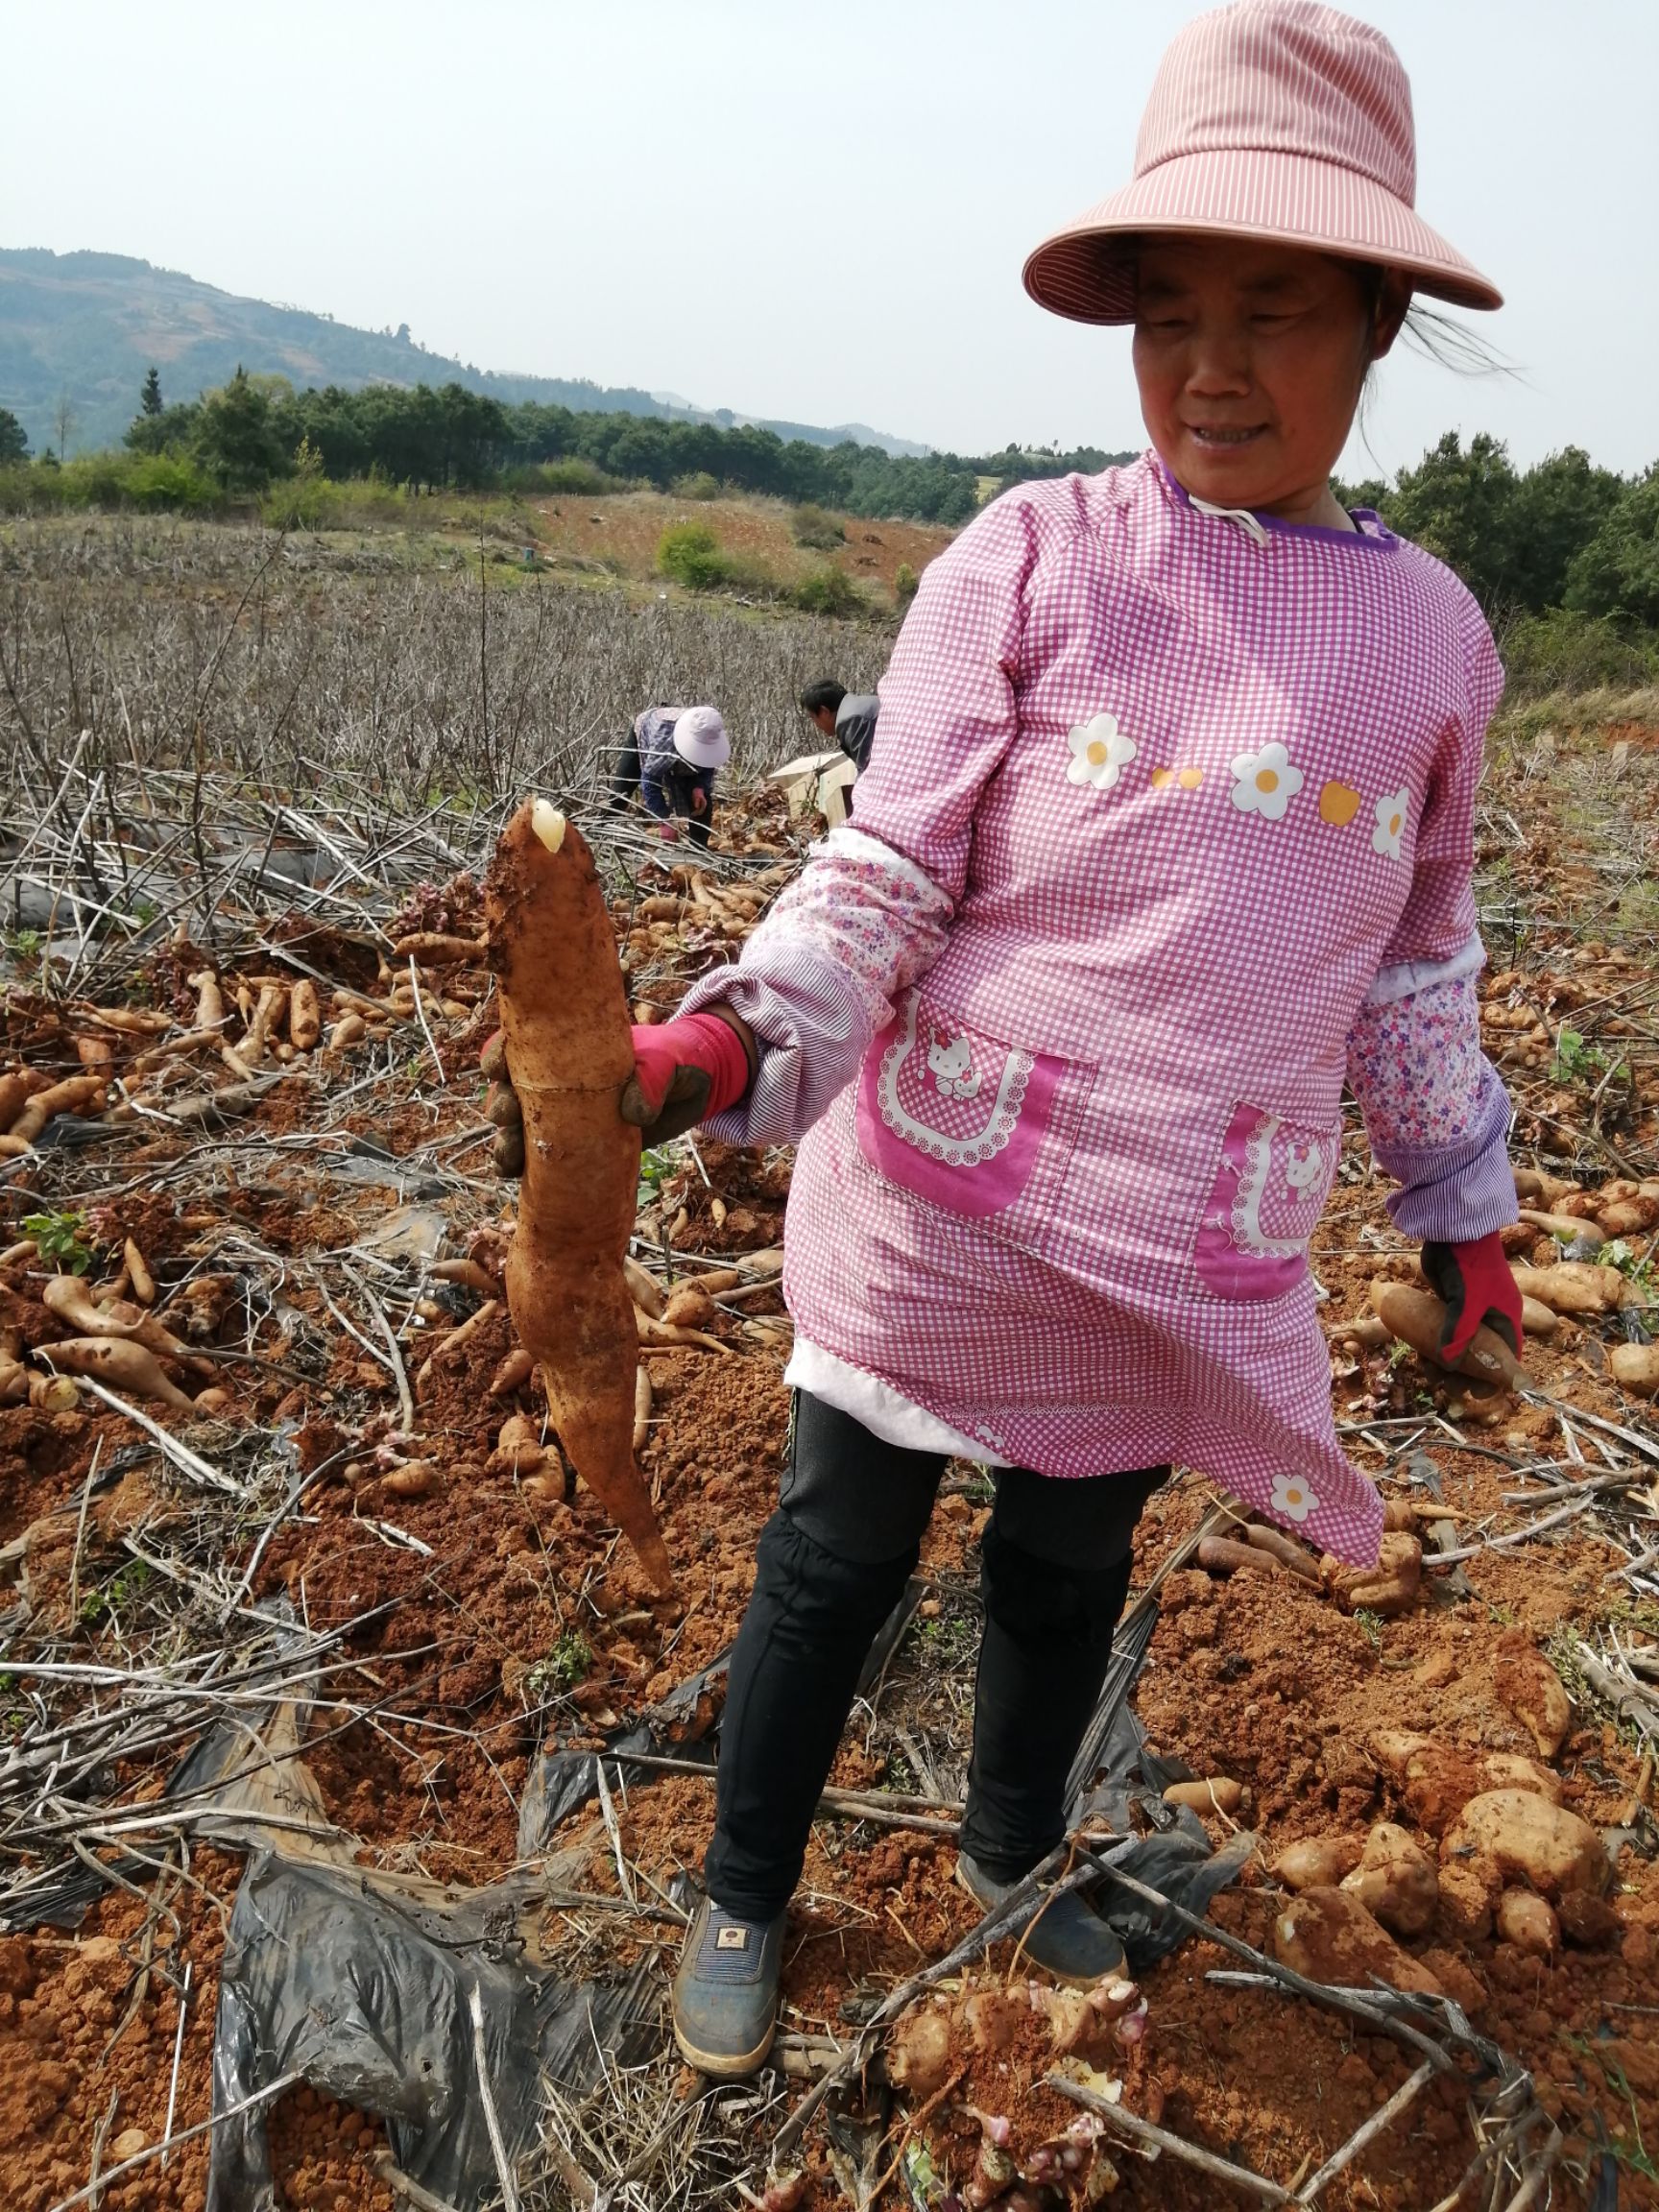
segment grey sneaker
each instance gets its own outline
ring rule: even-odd
[[[734,2080],[752,2075],[768,2056],[776,2029],[784,1913],[766,1923],[738,1918],[706,1898],[688,1931],[672,1987],[672,2018],[677,2045],[690,2066],[714,2079]]]
[[[1005,1933],[1008,1938],[1022,1940],[1023,1957],[1068,1985],[1090,1989],[1104,1981],[1128,1979],[1123,1948],[1109,1925],[1073,1889],[1058,1896],[1040,1889],[1025,1920],[1013,1923]],[[966,1853],[958,1854],[956,1880],[982,1906],[990,1910],[1003,1901],[1017,1885],[998,1883]]]

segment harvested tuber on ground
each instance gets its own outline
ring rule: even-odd
[[[1213,1777],[1170,1784],[1163,1792],[1163,1802],[1169,1805],[1190,1809],[1200,1813],[1216,1812],[1230,1815],[1240,1810],[1244,1794],[1242,1785],[1235,1779],[1227,1777]]]
[[[603,891],[585,839],[545,801],[522,805],[503,834],[485,886],[491,965],[497,976],[507,1064],[524,1116],[525,1156],[517,1226],[505,1268],[508,1297],[519,1338],[539,1362],[554,1426],[578,1475],[625,1534],[659,1590],[672,1592],[674,1574],[633,1449],[637,1358],[635,1310],[622,1265],[636,1216],[641,1137],[619,1116],[620,1092],[635,1070],[626,997]]]
[[[100,1305],[96,1304],[84,1280],[72,1275],[60,1275],[48,1279],[40,1294],[45,1308],[56,1317],[84,1336],[119,1338],[135,1341],[161,1358],[182,1358],[187,1350],[154,1314],[118,1297]]]
[[[1273,1863],[1271,1871],[1285,1887],[1298,1892],[1312,1887],[1336,1887],[1358,1863],[1363,1848],[1358,1838],[1339,1837],[1304,1839],[1287,1847]]]
[[[1440,1995],[1440,1985],[1431,1973],[1397,1943],[1359,1900],[1341,1888],[1312,1887],[1299,1895],[1274,1919],[1272,1950],[1281,1962],[1312,1980],[1342,1987],[1368,1987],[1374,1976],[1396,1990]]]
[[[1576,1814],[1519,1790],[1495,1790],[1470,1800],[1440,1844],[1443,1864],[1456,1858],[1489,1861],[1507,1881],[1518,1877],[1532,1888],[1553,1899],[1578,1889],[1599,1895],[1608,1885],[1611,1869],[1599,1833]]]
[[[315,983],[306,978],[294,983],[289,1003],[289,1038],[296,1051],[310,1051],[317,1046],[321,1032],[321,1017],[319,998]]]
[[[1358,1568],[1327,1554],[1322,1563],[1325,1582],[1342,1610],[1351,1613],[1365,1611],[1382,1618],[1394,1618],[1412,1610],[1421,1583],[1423,1553],[1419,1538],[1406,1530],[1386,1530],[1382,1537],[1378,1561],[1374,1567]]]
[[[1440,1348],[1447,1309],[1432,1293],[1399,1284],[1374,1284],[1371,1300],[1378,1314],[1396,1336],[1436,1365],[1471,1378],[1514,1387],[1523,1385],[1525,1377],[1508,1346],[1490,1328],[1479,1327],[1470,1347],[1455,1360],[1447,1359]]]
[[[1486,1792],[1501,1791],[1526,1791],[1551,1803],[1559,1801],[1562,1786],[1557,1775],[1520,1755],[1484,1751],[1475,1752],[1412,1732],[1385,1729],[1373,1734],[1368,1746],[1382,1771],[1389,1777],[1417,1823],[1437,1837],[1443,1834],[1471,1800]]]
[[[1560,1948],[1560,1927],[1555,1913],[1546,1900],[1525,1889],[1505,1889],[1497,1907],[1496,1923],[1498,1936],[1529,1956],[1545,1959],[1553,1958]]]
[[[165,1376],[155,1354],[142,1344],[120,1336],[69,1338],[45,1347],[39,1356],[67,1376],[84,1376],[116,1392],[157,1400],[178,1411],[193,1411],[193,1401]]]
[[[33,1146],[52,1118],[60,1112],[85,1116],[100,1105],[108,1086],[104,1075],[84,1075],[67,1078],[34,1092],[10,1128],[11,1137]]]
[[[1495,1687],[1499,1697],[1531,1732],[1542,1758],[1552,1759],[1559,1752],[1571,1727],[1572,1706],[1565,1688],[1549,1659],[1533,1646],[1526,1631],[1511,1627],[1499,1638],[1495,1652]]]
[[[1608,1370],[1621,1387],[1634,1395],[1649,1398],[1659,1396],[1659,1345],[1626,1343],[1614,1345],[1608,1353]]]
[[[1619,1310],[1626,1281],[1616,1268],[1588,1262],[1563,1261],[1543,1269],[1524,1264],[1513,1267],[1515,1279],[1524,1295],[1542,1303],[1558,1314],[1596,1315]]]
[[[1425,1935],[1434,1921],[1439,1900],[1438,1875],[1434,1862],[1404,1828],[1384,1821],[1372,1828],[1357,1868],[1342,1879],[1339,1888],[1358,1900],[1380,1924],[1398,1937]]]

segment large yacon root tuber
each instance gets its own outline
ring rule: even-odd
[[[624,1533],[660,1590],[673,1591],[673,1570],[633,1449],[637,1355],[635,1316],[622,1263],[636,1216],[640,1137],[619,1114],[620,1092],[634,1070],[629,1015],[615,946],[591,854],[581,835],[543,801],[521,805],[502,836],[485,888],[491,963],[498,979],[506,1059],[524,1118],[525,1156],[518,1221],[504,1271],[509,1301],[519,1336],[541,1367],[554,1427],[577,1473]]]

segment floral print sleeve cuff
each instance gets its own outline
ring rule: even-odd
[[[1501,1078],[1480,1052],[1476,981],[1471,972],[1363,1008],[1348,1039],[1348,1083],[1359,1104],[1375,1159],[1402,1187],[1388,1201],[1390,1214],[1403,1235],[1451,1243],[1479,1238],[1517,1217],[1514,1185],[1505,1148],[1511,1110]]]
[[[706,974],[686,997],[683,1013],[722,1002],[747,1022],[762,1049],[758,1076],[742,1107],[709,1120],[711,1133],[732,1142],[788,1142],[805,1132],[856,1072],[870,1040],[890,1022],[893,1000],[933,965],[945,942],[952,902],[923,870],[875,837],[850,826],[837,829],[814,850],[811,863],[751,938],[738,966]]]

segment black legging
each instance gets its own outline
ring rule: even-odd
[[[733,1649],[720,1740],[715,1834],[705,1862],[709,1891],[718,1904],[748,1918],[768,1919],[783,1909],[799,1879],[813,1813],[835,1754],[866,1653],[915,1567],[946,1456],[891,1446],[806,1393],[797,1393],[781,1502],[758,1539],[757,1581]],[[983,1628],[962,1847],[995,1879],[1012,1882],[1039,1862],[1064,1835],[1066,1777],[1097,1699],[1128,1587],[1133,1531],[1144,1503],[1169,1474],[1164,1467],[1082,1479],[1048,1479],[1022,1469],[995,1470],[996,1501],[982,1545]]]
[[[622,811],[634,797],[642,791],[642,768],[637,739],[631,734],[621,749],[610,782],[609,805],[612,811]],[[683,808],[676,802],[674,811],[684,819],[688,836],[695,845],[705,849],[709,845],[715,802],[710,797],[701,815],[692,810],[687,791]],[[671,800],[677,802],[679,796],[671,791]]]

